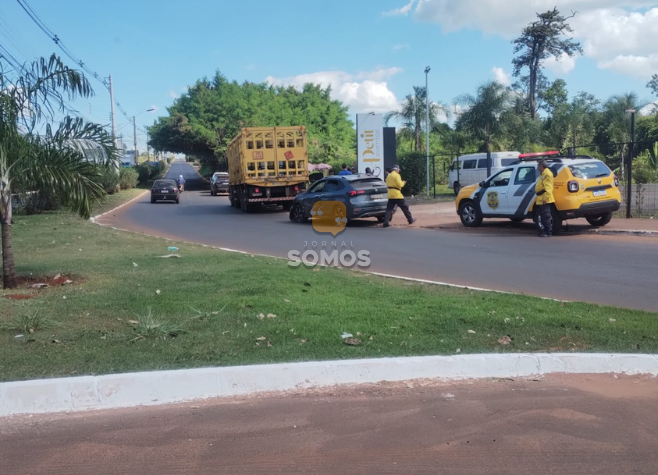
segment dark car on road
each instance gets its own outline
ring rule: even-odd
[[[299,223],[306,222],[311,216],[311,211],[315,203],[319,201],[342,201],[346,207],[347,220],[373,217],[383,223],[388,201],[387,196],[387,184],[379,178],[365,175],[348,175],[346,176],[335,176],[327,177],[314,183],[307,191],[296,196],[290,211],[290,220]]]
[[[228,173],[224,172],[215,172],[212,177],[210,186],[211,188],[211,195],[216,196],[221,193],[222,194],[229,194],[229,177]]]
[[[161,179],[155,181],[151,189],[151,203],[156,203],[156,201],[173,201],[178,204],[180,201],[180,194],[175,180]]]

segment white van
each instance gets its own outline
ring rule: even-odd
[[[449,187],[453,189],[456,196],[462,187],[479,183],[488,178],[487,173],[487,153],[479,153],[461,156],[454,160],[451,165],[449,171]],[[517,161],[521,152],[509,151],[504,152],[491,152],[491,175],[496,174],[504,168]]]

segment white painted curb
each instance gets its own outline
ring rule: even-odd
[[[492,354],[387,358],[210,368],[24,381],[0,383],[0,416],[92,410],[155,405],[222,397],[240,396],[265,392],[327,387],[336,385],[404,381],[418,379],[458,380],[469,379],[541,376],[552,373],[587,374],[600,373],[617,373],[658,375],[658,356],[645,354],[570,354]]]
[[[98,215],[91,217],[90,220],[91,222],[95,223],[97,219],[98,219],[106,215],[114,212],[117,210],[122,208],[143,197],[143,196],[149,192],[149,190],[145,190],[145,191],[132,199],[110,210]]]

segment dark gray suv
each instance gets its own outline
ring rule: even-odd
[[[347,220],[372,217],[383,223],[388,201],[387,196],[387,184],[379,178],[366,175],[348,175],[346,176],[330,176],[316,182],[305,192],[295,197],[290,212],[290,220],[299,223],[306,222],[310,217],[312,208],[317,201],[341,201],[346,205]]]

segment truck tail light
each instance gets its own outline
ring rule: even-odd
[[[614,183],[615,187],[618,187],[619,185],[619,179],[615,174],[614,177]]]
[[[299,190],[299,186],[295,186],[294,189],[295,192],[298,192]]]
[[[257,186],[254,190],[254,193],[260,193],[260,190]]]
[[[575,193],[579,191],[579,185],[578,181],[569,181],[568,184],[568,191],[572,193]]]

